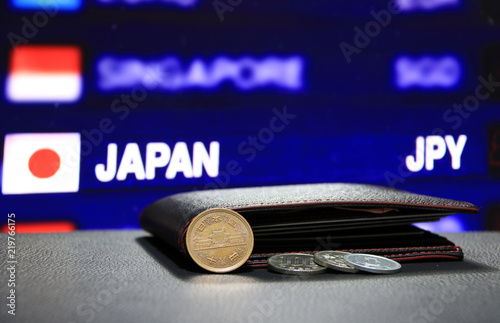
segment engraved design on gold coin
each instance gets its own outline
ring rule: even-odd
[[[251,254],[253,249],[254,241],[252,229],[248,223],[241,215],[234,211],[227,209],[218,208],[205,211],[196,216],[189,225],[186,236],[186,242],[188,251],[191,257],[198,265],[207,270],[218,273],[223,273],[232,271],[240,267],[247,261]]]

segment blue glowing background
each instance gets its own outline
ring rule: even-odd
[[[390,186],[418,193],[472,202],[480,207],[480,215],[458,215],[425,227],[440,231],[500,229],[500,129],[498,35],[500,13],[488,5],[488,1],[451,0],[419,1],[246,1],[115,1],[87,1],[68,11],[62,7],[53,15],[44,10],[47,19],[35,15],[40,9],[27,10],[27,1],[14,1],[4,5],[1,26],[10,43],[1,47],[0,63],[2,107],[0,152],[4,161],[4,139],[6,134],[27,133],[80,133],[91,149],[80,157],[78,193],[4,194],[0,196],[2,212],[15,212],[20,222],[69,220],[80,229],[115,228],[138,228],[138,216],[142,208],[165,195],[197,189],[322,182],[359,182]],[[7,100],[6,78],[13,75],[11,45],[30,46],[73,45],[81,50],[82,97],[75,103],[18,103]],[[181,171],[172,179],[165,179],[165,167],[157,167],[155,179],[139,180],[131,172],[124,181],[99,182],[95,173],[96,164],[106,163],[108,143],[117,144],[119,159],[128,143],[137,143],[144,164],[147,143],[162,142],[173,148],[177,142],[186,142],[191,158],[193,142],[203,142],[207,148],[212,141],[220,143],[218,175],[212,178],[204,171],[201,177],[186,178]],[[432,135],[460,137],[468,137],[460,157],[460,169],[452,169],[450,151],[446,149],[442,157],[434,160],[434,169],[410,172],[405,161],[407,156],[415,155],[415,139]],[[107,119],[107,131],[96,134],[103,119]],[[103,72],[101,64],[106,59],[113,61]],[[114,81],[116,86],[103,85],[105,79]]]

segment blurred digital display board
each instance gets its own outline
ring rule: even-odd
[[[53,230],[138,228],[138,215],[145,206],[159,198],[182,191],[249,186],[327,182],[359,182],[388,186],[420,193],[472,202],[482,208],[479,216],[457,215],[444,221],[423,225],[438,231],[498,229],[498,206],[500,202],[500,71],[499,8],[494,1],[450,0],[335,1],[159,0],[52,0],[48,1],[12,0],[3,3],[1,24],[5,42],[0,48],[1,129],[1,212],[16,213],[17,223],[24,223],[30,232]]]

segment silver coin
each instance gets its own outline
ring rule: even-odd
[[[344,259],[344,255],[349,255],[350,253],[338,251],[328,250],[320,251],[314,254],[314,259],[316,263],[320,265],[334,270],[339,271],[350,273],[355,273],[359,271]]]
[[[280,254],[270,257],[267,261],[269,269],[280,273],[294,275],[312,275],[324,273],[327,271],[327,268],[319,265],[314,262],[314,256],[308,254],[294,253],[288,254]]]
[[[401,269],[401,265],[397,262],[393,260],[380,256],[373,255],[367,254],[351,254],[343,256],[345,260],[359,270],[373,273],[384,274],[389,274],[399,272]]]

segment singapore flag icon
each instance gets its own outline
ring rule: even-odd
[[[13,49],[11,53],[9,69],[6,81],[6,96],[8,100],[14,103],[56,103],[61,102],[66,103],[75,102],[80,98],[82,90],[81,61],[81,52],[79,48],[75,46],[59,45],[49,46],[43,45],[21,45]]]
[[[80,160],[80,133],[21,133],[19,134],[9,134],[5,135],[2,180],[2,191],[3,195],[12,194],[52,193],[69,192],[77,192],[79,188]]]

